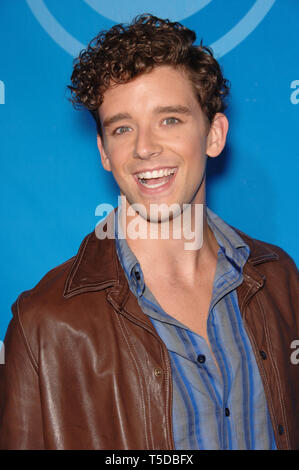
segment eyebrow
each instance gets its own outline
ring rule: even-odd
[[[123,120],[132,118],[131,117],[131,115],[127,113],[119,113],[117,114],[112,116],[105,119],[104,119],[103,123],[103,127],[108,127],[117,122]]]
[[[187,107],[182,105],[174,105],[170,106],[160,106],[156,108],[155,108],[154,112],[157,114],[169,113],[184,114],[191,114],[191,110]]]
[[[183,114],[190,115],[191,113],[190,109],[188,107],[181,105],[172,105],[170,106],[159,106],[154,109],[154,113],[157,114],[172,113],[179,114]],[[126,113],[118,113],[110,117],[107,117],[103,122],[103,127],[107,128],[108,127],[122,120],[129,119],[133,118],[130,114]]]

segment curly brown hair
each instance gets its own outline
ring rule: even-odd
[[[214,57],[211,49],[201,44],[197,46],[193,44],[196,39],[196,33],[177,22],[173,22],[159,18],[149,14],[138,15],[130,25],[119,24],[114,26],[109,30],[100,32],[79,55],[75,60],[73,72],[71,78],[72,85],[68,86],[71,92],[71,101],[75,108],[84,106],[91,112],[97,123],[98,133],[102,135],[101,127],[97,110],[103,101],[105,91],[113,85],[124,83],[143,73],[149,72],[155,67],[161,65],[169,65],[182,68],[188,74],[200,105],[210,124],[216,113],[224,111],[226,107],[225,99],[229,92],[229,82],[223,77],[220,66]]]

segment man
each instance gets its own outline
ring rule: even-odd
[[[121,207],[84,239],[76,256],[48,273],[35,288],[21,295],[13,307],[13,317],[6,336],[6,364],[1,367],[0,448],[35,449],[299,449],[298,424],[299,367],[290,360],[292,342],[299,337],[297,301],[298,274],[292,259],[280,248],[253,239],[228,225],[205,206],[206,157],[217,157],[224,148],[228,128],[224,100],[229,88],[211,51],[202,46],[193,46],[196,34],[179,24],[144,14],[127,27],[118,25],[99,35],[79,57],[74,68],[71,87],[74,103],[83,105],[92,112],[97,122],[99,151],[104,168],[113,173],[122,197]],[[190,250],[191,234],[196,239]]]

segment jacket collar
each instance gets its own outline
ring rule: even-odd
[[[279,255],[273,250],[271,245],[252,238],[247,235],[239,230],[235,228],[234,229],[248,245],[250,249],[250,254],[248,262],[253,266],[269,261],[279,260]]]
[[[118,306],[121,306],[125,301],[128,294],[129,287],[117,256],[114,238],[98,239],[95,232],[92,232],[84,239],[74,260],[66,281],[63,296],[68,298],[80,293],[95,291],[112,288],[113,297],[117,299]],[[265,280],[265,276],[256,269],[255,266],[269,261],[274,261],[279,259],[279,255],[272,249],[271,245],[253,239],[237,229],[233,229],[238,232],[250,248],[250,255],[244,267],[244,283],[255,284],[257,288],[261,288]],[[102,225],[105,226],[105,220]]]

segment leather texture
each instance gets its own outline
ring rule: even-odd
[[[22,293],[12,307],[13,316],[5,338],[5,364],[0,366],[0,449],[173,449],[172,422],[172,383],[170,361],[166,347],[155,331],[150,321],[141,310],[135,297],[131,292],[117,257],[114,239],[99,240],[93,231],[83,240],[77,256],[52,270],[31,290]],[[299,449],[299,366],[291,362],[291,342],[299,338],[298,288],[298,271],[292,259],[279,247],[255,240],[236,230],[252,250],[244,269],[244,280],[237,290],[240,309],[262,378],[278,449]]]

